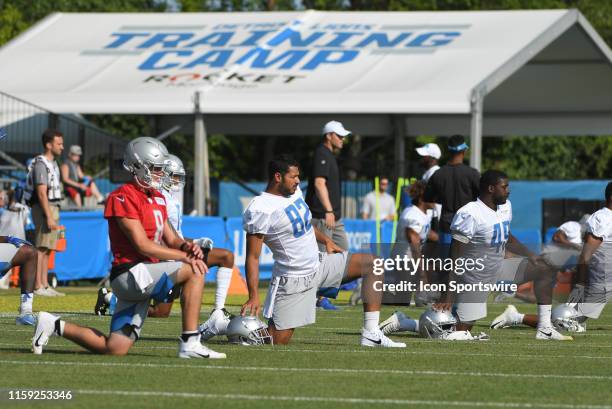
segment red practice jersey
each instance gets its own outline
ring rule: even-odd
[[[162,240],[164,226],[167,219],[167,213],[165,200],[162,194],[157,191],[144,192],[131,182],[118,188],[108,196],[105,207],[104,216],[108,221],[110,245],[114,257],[112,265],[143,261],[158,262],[158,259],[144,256],[135,249],[127,237],[121,230],[115,218],[126,218],[139,220],[145,231],[148,239],[160,244]]]

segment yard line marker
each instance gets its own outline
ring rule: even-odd
[[[219,394],[209,393],[149,391],[107,390],[74,390],[75,396],[79,394],[90,395],[148,396],[204,399],[243,400],[305,402],[329,402],[340,403],[390,405],[425,405],[446,407],[451,406],[491,407],[508,408],[550,408],[573,409],[612,409],[612,406],[604,405],[585,405],[557,404],[522,402],[500,402],[478,401],[456,401],[434,400],[392,399],[378,399],[339,397],[309,396],[256,395],[232,394]]]
[[[499,354],[491,353],[448,352],[431,351],[427,350],[413,351],[389,351],[365,349],[326,350],[310,349],[298,349],[290,348],[286,349],[270,348],[252,348],[249,352],[280,353],[295,353],[299,352],[316,353],[327,353],[331,354],[346,353],[383,354],[392,355],[435,355],[446,356],[477,357],[493,357],[499,360]],[[507,357],[514,359],[526,359],[530,360],[537,359],[565,359],[569,358],[580,359],[612,359],[612,356],[565,355],[530,355],[515,354]],[[130,349],[137,350],[157,349],[160,350],[176,350],[176,347],[166,346],[135,345]],[[8,346],[29,348],[29,344],[11,343],[0,343],[0,346]],[[230,353],[239,350],[241,347],[235,347],[231,345],[215,344],[219,346],[228,346]],[[54,351],[64,349],[62,344],[49,347]],[[75,351],[82,349],[74,349]]]
[[[612,376],[598,375],[568,375],[546,374],[513,373],[487,372],[445,371],[430,371],[408,370],[380,369],[323,368],[270,367],[254,366],[237,366],[196,364],[192,365],[180,364],[131,363],[108,362],[46,361],[30,361],[0,360],[0,363],[6,364],[23,365],[48,365],[69,366],[120,367],[165,368],[170,368],[216,370],[266,371],[277,372],[312,372],[319,373],[323,372],[332,373],[361,373],[407,375],[453,376],[493,377],[510,378],[527,378],[573,380],[597,380],[608,381],[612,380]]]

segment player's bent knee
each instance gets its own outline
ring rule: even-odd
[[[127,325],[117,331],[112,332],[107,341],[106,348],[107,346],[106,354],[116,356],[123,356],[127,354],[131,348],[138,337],[135,330],[129,325]]]

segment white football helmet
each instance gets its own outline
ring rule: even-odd
[[[436,339],[445,339],[455,332],[455,328],[457,322],[454,316],[448,311],[437,311],[432,309],[428,309],[419,317],[419,332],[422,337]]]
[[[186,176],[186,172],[183,164],[180,158],[172,154],[169,154],[166,160],[165,173],[166,174],[164,179],[163,188],[167,191],[172,191],[177,192],[183,189],[185,185]]]
[[[551,315],[551,320],[555,328],[559,330],[563,330],[571,332],[585,332],[586,330],[584,324],[580,323],[578,319],[580,316],[576,309],[566,304],[560,304],[552,310]]]
[[[162,186],[164,180],[165,174],[164,170],[168,152],[164,144],[154,138],[146,137],[139,137],[129,142],[124,153],[124,160],[123,165],[125,169],[133,175],[137,184],[143,188],[159,190]]]
[[[262,322],[255,316],[241,316],[239,315],[232,318],[227,328],[226,334],[230,343],[245,345],[256,345],[271,344],[273,343],[272,338],[267,329],[267,325]]]

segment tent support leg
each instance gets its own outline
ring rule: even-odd
[[[210,213],[210,190],[209,177],[208,150],[207,135],[203,115],[199,110],[200,93],[196,91],[195,100],[195,113],[194,136],[195,141],[194,170],[194,208],[198,215],[205,215]]]
[[[470,151],[470,165],[474,168],[480,171],[482,164],[482,144],[483,122],[483,101],[484,97],[478,92],[473,92],[471,103],[471,128]]]

